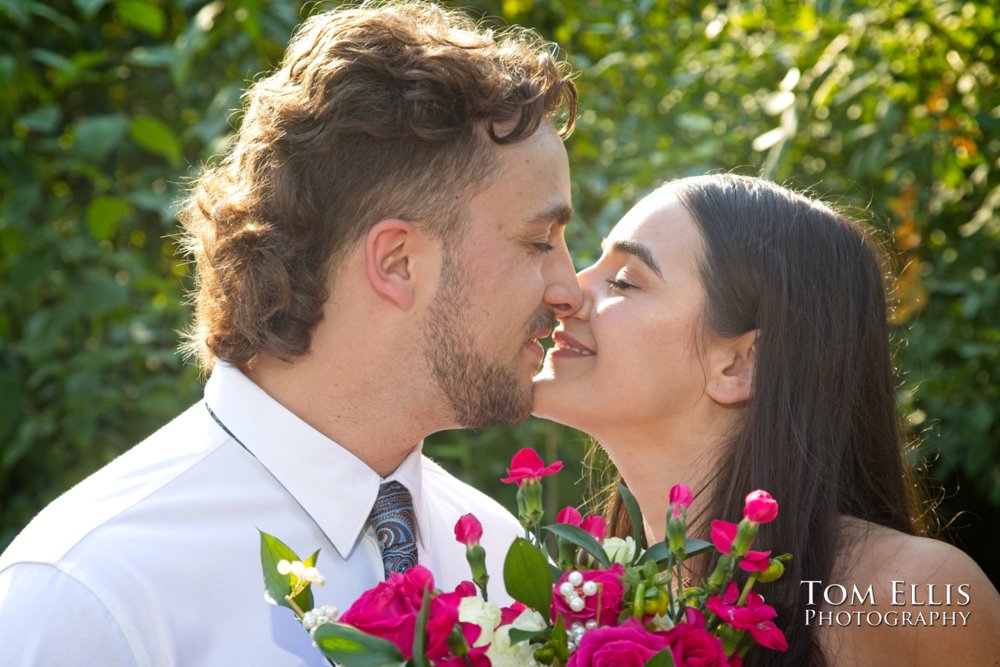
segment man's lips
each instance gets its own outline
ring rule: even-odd
[[[547,329],[537,331],[531,334],[523,345],[533,352],[540,358],[544,356],[544,349],[540,342],[541,339],[548,338],[552,332],[552,328],[545,328]]]
[[[585,345],[563,331],[556,331],[553,335],[554,346],[553,353],[558,353],[562,356],[594,356],[596,353]]]

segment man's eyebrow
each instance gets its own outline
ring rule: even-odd
[[[636,257],[649,267],[658,277],[663,278],[662,270],[654,258],[648,246],[638,242],[629,240],[619,240],[611,242],[611,251],[628,254]],[[607,239],[602,244],[602,249],[606,249]]]
[[[528,218],[527,223],[530,227],[537,224],[547,224],[566,225],[572,217],[572,208],[566,204],[559,203]]]

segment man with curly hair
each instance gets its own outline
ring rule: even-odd
[[[471,511],[483,522],[490,569],[499,574],[505,549],[521,528],[496,502],[455,479],[420,453],[423,437],[442,429],[518,423],[531,411],[531,379],[543,356],[539,342],[581,299],[563,234],[571,212],[568,164],[562,140],[572,128],[576,111],[576,89],[550,46],[528,30],[484,31],[463,14],[412,0],[337,8],[311,16],[296,32],[277,71],[250,86],[241,125],[231,149],[196,180],[180,215],[197,268],[196,316],[186,344],[209,374],[204,400],[43,510],[0,559],[0,662],[6,665],[67,664],[125,665],[325,664],[290,612],[263,603],[257,529],[276,535],[301,554],[322,551],[319,564],[329,583],[316,591],[318,603],[345,607],[390,572],[370,515],[384,485],[403,490],[413,524],[414,560],[430,569],[443,590],[468,577],[463,548],[450,534],[458,518]]]

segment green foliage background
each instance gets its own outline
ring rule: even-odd
[[[640,0],[470,0],[463,5],[479,16],[532,26],[559,43],[578,70],[583,113],[569,147],[578,215],[571,227],[571,246],[581,267],[592,261],[602,236],[634,201],[667,178],[720,170],[762,174],[858,210],[884,228],[901,259],[895,316],[903,381],[899,393],[909,423],[925,443],[914,462],[926,461],[941,496],[944,520],[961,513],[946,535],[970,551],[996,582],[997,521],[1000,505],[1000,417],[1000,279],[1000,84],[1000,24],[990,1],[730,1],[717,4]],[[201,396],[197,371],[177,356],[177,332],[187,322],[190,269],[176,251],[173,205],[188,178],[230,137],[245,83],[276,64],[294,26],[307,14],[325,6],[288,0],[57,0],[0,0],[0,275],[0,549],[47,501],[154,430]],[[579,470],[586,437],[546,422],[531,420],[517,428],[437,434],[426,449],[461,476],[513,504],[512,492],[495,482],[519,446],[533,446]],[[584,489],[571,471],[551,493],[552,509],[580,499]]]

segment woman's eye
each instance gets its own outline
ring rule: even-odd
[[[624,291],[635,287],[635,286],[629,283],[619,279],[614,278],[612,279],[607,279],[606,282],[612,289],[616,290],[620,290]]]
[[[554,248],[553,244],[547,243],[534,243],[533,246],[538,250],[543,253],[547,253],[551,252]]]

